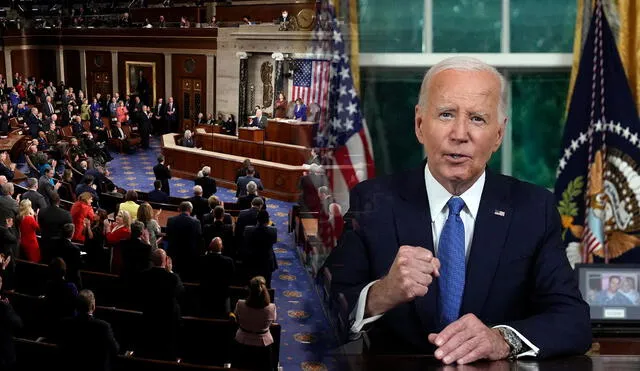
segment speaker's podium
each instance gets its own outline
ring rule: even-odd
[[[238,139],[256,142],[263,142],[265,137],[265,130],[253,127],[240,127],[238,133]]]

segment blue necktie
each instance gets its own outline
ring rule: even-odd
[[[452,197],[447,203],[449,210],[449,214],[443,228],[439,241],[437,255],[441,263],[439,283],[441,312],[441,323],[444,327],[458,319],[461,305],[465,282],[465,234],[463,221],[460,216],[460,212],[465,204],[461,198],[457,197]]]

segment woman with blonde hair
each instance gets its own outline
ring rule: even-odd
[[[86,121],[88,121],[90,118],[90,104],[89,104],[87,99],[83,99],[82,101],[81,108],[81,120]]]
[[[75,227],[73,238],[74,241],[83,242],[85,241],[86,225],[85,220],[87,219],[91,222],[94,218],[94,214],[92,206],[93,196],[88,192],[83,192],[77,197],[77,201],[72,205],[71,212],[72,221]]]
[[[129,239],[131,235],[131,218],[129,212],[125,210],[120,210],[116,215],[115,222],[111,223],[108,219],[104,221],[104,231],[107,244],[114,246],[112,266],[112,272],[117,274],[121,271],[122,265],[122,258],[120,245],[120,241]]]
[[[236,333],[235,339],[238,344],[236,356],[233,365],[234,368],[244,368],[254,370],[272,370],[271,363],[271,350],[273,342],[273,338],[270,332],[270,325],[276,321],[276,309],[275,304],[271,303],[270,296],[266,284],[265,278],[261,276],[256,276],[251,279],[249,283],[249,297],[245,300],[238,300],[235,309],[235,316],[239,327]]]
[[[23,199],[19,205],[19,212],[18,217],[21,235],[20,238],[20,246],[24,257],[29,261],[39,263],[41,258],[40,251],[36,235],[36,233],[39,229],[39,225],[35,217],[35,213],[32,208],[32,202],[28,199]]]
[[[149,242],[153,250],[157,249],[158,240],[162,238],[161,229],[157,221],[158,218],[162,210],[157,210],[154,214],[154,211],[149,203],[145,202],[138,208],[137,215],[137,220],[143,223],[149,235]]]

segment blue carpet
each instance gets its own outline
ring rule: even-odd
[[[322,300],[318,294],[314,281],[301,262],[294,241],[293,234],[288,233],[288,212],[293,204],[268,198],[267,203],[269,213],[278,230],[278,241],[274,248],[277,257],[279,268],[273,275],[272,286],[275,290],[278,322],[282,327],[280,362],[285,370],[334,370],[338,368],[335,359],[326,353],[337,346],[329,321],[323,311]],[[108,167],[111,173],[111,178],[118,187],[143,191],[151,191],[155,179],[152,169],[160,152],[160,144],[158,139],[152,138],[150,150],[139,150],[134,154],[113,154],[114,160],[109,163]],[[171,195],[178,197],[190,197],[192,193],[193,181],[184,179],[174,178],[170,180]],[[236,202],[234,190],[218,187],[217,195],[222,201]]]

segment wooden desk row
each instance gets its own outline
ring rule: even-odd
[[[290,165],[302,165],[310,155],[310,149],[305,147],[294,145],[265,141],[257,141],[243,135],[258,134],[263,133],[263,131],[257,130],[240,130],[241,138],[224,134],[206,133],[201,129],[198,129],[195,136],[196,145],[201,148],[208,151],[213,151],[252,159],[256,159]]]
[[[303,171],[302,165],[289,165],[281,163],[262,160],[255,157],[215,152],[199,149],[183,147],[176,144],[176,134],[165,134],[162,138],[162,153],[166,159],[166,164],[170,165],[173,176],[189,179],[194,179],[196,174],[204,166],[209,166],[213,169],[211,176],[215,178],[219,185],[235,190],[236,171],[247,157],[251,158],[253,166],[259,171],[265,189],[261,194],[265,196],[291,202],[297,201],[299,192],[297,187],[299,179]],[[235,140],[235,137],[225,136]]]

